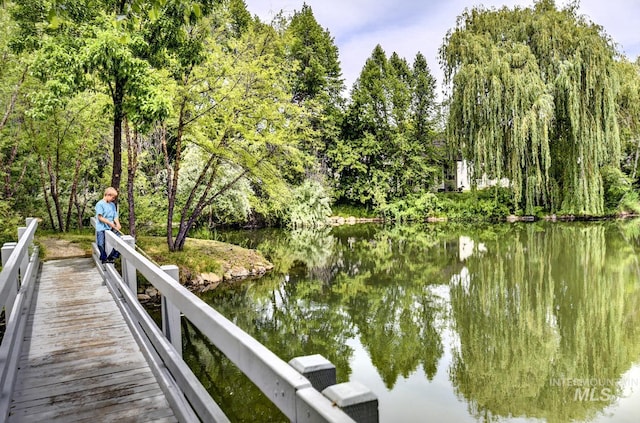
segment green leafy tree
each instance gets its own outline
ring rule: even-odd
[[[446,79],[452,86],[449,103],[448,137],[450,142],[472,165],[472,180],[485,175],[492,178],[509,177],[514,194],[514,202],[530,214],[538,205],[568,213],[587,214],[600,214],[604,211],[601,167],[605,165],[619,166],[620,140],[616,113],[618,82],[614,58],[616,53],[609,38],[599,27],[577,14],[577,3],[558,10],[553,0],[539,0],[533,8],[495,9],[474,8],[464,12],[458,19],[457,26],[448,32],[440,52]]]
[[[0,167],[0,199],[7,201],[14,201],[24,181],[27,165],[27,161],[22,160],[26,153],[26,149],[19,142],[20,117],[22,109],[22,100],[24,96],[25,84],[28,80],[29,60],[23,55],[16,54],[11,47],[11,42],[18,28],[3,4],[0,8],[0,26],[4,29],[0,34]]]
[[[2,6],[2,26],[7,30],[3,32],[1,46],[3,58],[2,80],[3,102],[6,106],[0,128],[1,137],[0,142],[0,168],[3,175],[3,193],[7,200],[29,215],[45,215],[46,209],[41,208],[43,197],[37,193],[46,185],[59,186],[65,182],[57,180],[56,170],[53,166],[49,167],[50,175],[47,182],[38,171],[42,158],[38,156],[38,147],[43,145],[44,135],[52,128],[47,125],[38,126],[48,117],[61,110],[81,82],[77,75],[77,59],[66,52],[65,46],[53,43],[48,39],[36,40],[42,48],[35,53],[28,55],[24,46],[31,38],[20,38],[23,33],[22,28],[9,12],[16,10],[12,2]],[[73,202],[69,202],[65,213],[60,197],[55,195],[56,206],[47,210],[57,215],[55,228],[63,230],[71,219]],[[78,125],[71,118],[67,123],[68,128]],[[28,13],[38,14],[38,7]],[[34,133],[34,127],[40,127]]]
[[[243,179],[250,180],[256,197],[261,200],[252,203],[254,212],[261,213],[260,206],[282,211],[291,193],[283,175],[289,172],[301,171],[301,154],[296,145],[298,122],[304,122],[303,109],[291,103],[286,79],[283,74],[286,67],[280,36],[271,27],[255,22],[239,33],[228,33],[226,23],[239,11],[222,4],[217,12],[218,25],[212,25],[203,62],[192,67],[182,67],[175,98],[174,115],[167,125],[163,138],[169,200],[167,226],[168,245],[170,250],[182,250],[189,231],[207,208]],[[183,155],[187,145],[196,146],[201,167],[193,185],[180,187]],[[177,234],[173,235],[173,221],[179,219]],[[180,196],[179,191],[189,193]]]
[[[67,97],[88,87],[92,81],[85,79],[91,74],[104,85],[94,85],[99,91],[103,86],[111,99],[113,130],[113,156],[111,185],[119,189],[122,176],[122,148],[123,122],[125,118],[136,124],[145,124],[156,119],[161,119],[166,112],[166,107],[155,88],[159,85],[152,66],[166,65],[165,52],[173,48],[184,32],[183,24],[197,19],[207,8],[207,4],[188,1],[124,1],[116,3],[102,1],[90,3],[65,2],[45,3],[33,0],[17,0],[12,10],[13,16],[21,28],[13,44],[16,51],[41,51],[50,58],[43,62],[49,66],[39,69],[48,76],[43,81],[57,89],[53,94],[63,94]]]
[[[142,129],[151,120],[161,117],[167,106],[158,95],[158,82],[146,61],[137,57],[131,50],[132,43],[139,47],[144,44],[139,32],[129,31],[130,19],[116,19],[108,14],[112,10],[108,4],[77,5],[43,4],[20,0],[11,8],[18,29],[11,39],[14,52],[32,57],[30,68],[31,74],[42,83],[34,86],[28,96],[29,103],[25,112],[31,126],[24,128],[34,152],[40,155],[43,198],[52,226],[60,230],[67,230],[71,224],[72,204],[76,206],[77,224],[82,225],[87,199],[86,192],[82,200],[78,197],[79,183],[85,179],[85,173],[91,165],[107,168],[108,161],[100,161],[101,154],[92,147],[102,134],[95,131],[105,129],[98,123],[105,110],[98,110],[89,102],[93,101],[107,109],[106,104],[96,98],[96,93],[105,90],[112,102],[114,132],[112,177],[111,184],[118,187],[120,183],[121,149],[121,123],[124,116]],[[84,189],[101,192],[103,187],[84,185]],[[70,201],[65,213],[62,209],[63,197]],[[64,151],[79,151],[74,155],[64,155]],[[95,153],[99,160],[87,161]],[[75,156],[75,163],[66,162]],[[80,136],[76,131],[86,132]]]
[[[29,146],[33,156],[37,158],[41,190],[51,227],[59,231],[67,231],[74,226],[82,228],[85,217],[92,212],[93,204],[88,203],[96,198],[91,194],[100,189],[100,170],[99,166],[103,136],[106,132],[106,122],[99,118],[105,99],[95,95],[84,94],[76,96],[62,107],[56,107],[45,115],[29,114],[39,107],[31,108],[24,116],[25,122],[23,130],[24,142]]]

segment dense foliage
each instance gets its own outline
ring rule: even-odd
[[[351,93],[351,101],[345,111],[341,140],[329,150],[330,164],[333,171],[337,196],[352,202],[370,206],[379,207],[410,194],[428,191],[433,188],[442,172],[436,141],[435,104],[435,81],[428,70],[424,56],[418,53],[412,67],[394,52],[389,59],[379,44],[366,63]]]
[[[553,210],[579,214],[603,214],[604,187],[600,170],[604,165],[619,166],[621,145],[617,115],[619,87],[619,80],[613,45],[601,28],[577,14],[575,3],[559,11],[552,0],[540,0],[533,8],[488,10],[480,8],[465,11],[459,18],[456,28],[448,33],[441,54],[447,76],[453,84],[448,125],[448,136],[462,154],[472,162],[474,177],[478,178],[485,174],[495,178],[508,177],[512,185],[515,203],[529,213],[538,205]]]
[[[15,0],[0,5],[0,111],[0,226],[3,232],[24,216],[41,216],[44,226],[60,232],[85,227],[106,185],[118,186],[121,220],[133,236],[139,231],[165,235],[170,250],[180,250],[192,230],[208,230],[218,225],[319,227],[334,209],[400,221],[419,221],[431,216],[467,219],[499,219],[510,213],[548,213],[603,214],[637,211],[638,159],[640,155],[640,64],[618,56],[613,43],[600,27],[577,15],[574,5],[558,10],[552,0],[540,0],[531,8],[489,10],[480,8],[464,11],[442,46],[442,59],[451,86],[450,97],[440,104],[435,93],[436,82],[423,55],[418,52],[411,62],[376,45],[347,96],[341,74],[338,50],[331,34],[318,23],[308,5],[290,15],[279,14],[270,24],[251,16],[243,0],[193,1],[174,0],[106,2]],[[473,180],[483,176],[509,178],[511,188],[462,194],[437,193],[451,186],[451,170],[461,158],[469,161]]]

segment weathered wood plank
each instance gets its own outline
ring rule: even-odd
[[[157,421],[176,422],[174,414],[112,297],[90,258],[44,262],[42,274],[36,285],[36,296],[27,325],[16,385],[13,394],[9,422],[90,422],[129,421],[134,422]]]
[[[51,402],[62,402],[67,395],[74,398],[79,394],[85,397],[99,393],[108,392],[111,398],[113,389],[119,389],[119,395],[127,394],[131,391],[145,387],[145,390],[157,388],[154,384],[155,378],[144,371],[146,369],[139,369],[136,371],[123,373],[123,372],[97,376],[92,378],[75,379],[71,381],[43,386],[25,387],[15,393],[20,397],[21,402],[16,405],[15,409],[25,408],[43,404],[47,405]]]
[[[60,407],[54,404],[42,409],[28,410],[25,414],[16,413],[14,421],[25,422],[69,422],[86,419],[93,422],[122,421],[123,416],[128,416],[126,421],[137,422],[149,421],[145,414],[158,411],[166,400],[161,392],[153,396],[147,396],[147,393],[135,393],[126,397],[104,400],[86,397],[93,402],[76,404],[71,408]],[[10,423],[14,417],[12,414],[9,419]],[[160,413],[166,415],[164,410]],[[173,421],[177,421],[174,416]]]
[[[117,363],[119,371],[128,371],[146,367],[146,363],[140,363],[139,361],[131,362],[125,361],[127,357],[121,356],[115,356],[115,360],[102,363],[96,367],[94,359],[78,360],[73,365],[74,370],[73,374],[68,373],[68,364],[48,366],[43,369],[33,370],[28,372],[26,371],[21,374],[21,379],[22,387],[44,386],[55,383],[61,383],[80,378],[87,378],[110,374],[114,373],[113,366]],[[117,360],[118,357],[123,357],[122,361]]]
[[[125,332],[127,329],[126,325],[115,328],[98,328],[91,330],[87,330],[81,329],[72,333],[66,332],[55,335],[50,334],[36,338],[32,338],[28,342],[31,354],[35,354],[41,346],[48,351],[62,352],[63,351],[70,351],[73,349],[83,349],[90,346],[109,345],[120,345],[120,343],[129,338]]]

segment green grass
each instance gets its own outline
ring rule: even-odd
[[[263,266],[269,263],[258,251],[243,248],[239,246],[218,241],[188,238],[182,251],[170,252],[165,237],[143,236],[136,239],[137,246],[153,261],[159,265],[176,265],[180,270],[180,280],[183,285],[202,273],[214,273],[222,277],[225,272],[234,267],[243,267],[250,270],[254,266]],[[82,231],[63,233],[42,230],[36,234],[36,241],[41,247],[41,256],[45,258],[49,256],[56,256],[56,251],[47,251],[44,246],[47,239],[53,239],[69,241],[75,246],[81,248],[87,254],[91,254],[91,245],[94,240],[94,231]]]

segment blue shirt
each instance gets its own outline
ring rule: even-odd
[[[118,217],[118,213],[114,202],[108,202],[102,199],[95,205],[96,217],[96,231],[103,231],[112,229],[110,226],[102,222],[98,219],[98,215],[101,215],[107,219],[112,222]]]

